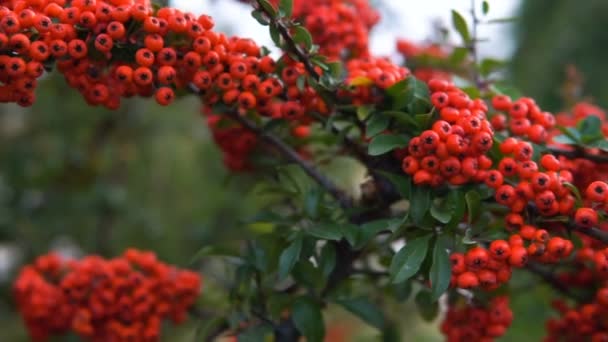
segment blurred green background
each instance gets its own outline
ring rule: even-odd
[[[27,336],[11,301],[10,286],[19,266],[50,250],[57,250],[76,256],[93,253],[114,257],[128,247],[154,250],[163,261],[186,267],[191,266],[193,256],[204,246],[229,243],[244,236],[239,221],[255,213],[257,199],[246,191],[255,183],[246,175],[231,176],[226,170],[201,116],[197,99],[190,97],[181,99],[169,109],[157,106],[153,101],[137,99],[125,101],[120,110],[112,112],[88,106],[77,92],[68,88],[61,76],[54,74],[40,81],[36,104],[27,110],[14,105],[0,105],[0,341],[27,341]],[[590,95],[600,104],[608,105],[608,87],[603,87],[608,73],[608,38],[599,27],[608,12],[608,2],[604,0],[537,0],[523,2],[520,22],[513,26],[513,38],[516,46],[509,76],[517,86],[552,111],[565,106],[560,90],[568,76],[565,65],[574,64],[582,77],[578,92]],[[513,298],[516,320],[504,341],[539,340],[543,333],[543,323],[551,296],[549,290],[534,285],[534,280],[523,273],[513,285],[523,294]],[[440,339],[434,325],[422,322],[409,305],[400,317],[407,341],[427,341]],[[191,322],[177,329],[165,329],[165,341],[192,341],[198,322]],[[220,305],[221,281],[209,277],[205,292]],[[336,327],[358,324],[343,313],[331,314],[330,321],[340,321]],[[359,332],[357,340],[374,340],[372,332]],[[62,341],[74,340],[74,336],[56,339]]]

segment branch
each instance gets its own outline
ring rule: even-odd
[[[568,228],[588,236],[596,239],[606,244],[608,244],[608,232],[606,232],[597,228],[593,227],[589,228],[584,228],[574,225],[569,225]]]
[[[554,276],[552,272],[542,267],[535,263],[530,263],[526,264],[526,269],[538,276],[555,290],[570,298],[575,300],[578,302],[584,302],[588,299],[571,291],[571,289]]]
[[[302,50],[300,46],[296,43],[290,33],[288,28],[283,21],[274,17],[261,5],[260,0],[255,0],[251,2],[255,8],[261,11],[271,20],[272,24],[276,26],[277,30],[285,41],[287,45],[288,50],[293,52],[298,58],[301,63],[303,63],[305,68],[312,78],[313,77],[317,82],[320,80],[320,76],[315,69],[315,68],[311,61],[308,53]]]
[[[601,155],[588,153],[588,152],[581,148],[579,148],[572,150],[567,150],[551,147],[547,147],[547,151],[554,155],[559,156],[563,156],[567,158],[573,159],[580,158],[586,159],[598,163],[608,163],[608,155]]]
[[[245,117],[234,113],[230,113],[226,115],[257,135],[267,143],[273,146],[284,156],[289,160],[297,164],[312,178],[321,186],[326,190],[338,201],[342,208],[347,209],[352,208],[352,200],[329,179],[319,172],[319,170],[311,163],[303,158],[293,149],[279,138],[272,134],[261,129],[254,123]]]

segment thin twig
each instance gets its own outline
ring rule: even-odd
[[[312,178],[337,200],[343,209],[348,209],[352,208],[352,200],[328,178],[323,175],[313,164],[303,158],[293,149],[279,138],[272,134],[261,129],[254,123],[245,117],[237,114],[229,113],[227,116],[239,123],[252,132],[257,135],[263,140],[274,147],[284,156],[289,160],[297,164]]]
[[[473,59],[472,77],[475,84],[479,89],[483,89],[485,86],[478,69],[479,61],[478,50],[477,46],[478,42],[478,26],[480,22],[476,12],[476,4],[475,0],[471,0],[471,6],[472,28],[472,32],[471,41],[468,47]]]
[[[571,291],[570,287],[567,286],[554,276],[552,272],[542,267],[537,264],[529,262],[526,266],[526,269],[531,272],[538,276],[555,290],[579,302],[585,302],[587,299],[582,296],[575,293]]]
[[[308,53],[302,50],[300,46],[295,42],[289,31],[289,29],[281,19],[273,18],[272,14],[267,11],[266,10],[259,0],[253,0],[252,5],[257,9],[261,11],[272,21],[271,25],[275,25],[279,33],[284,40],[287,45],[287,49],[295,54],[298,58],[301,63],[303,63],[305,68],[312,78],[313,77],[316,81],[320,81],[320,77],[311,61]]]
[[[574,225],[572,225],[568,227],[573,230],[578,232],[596,239],[606,244],[608,244],[608,232],[603,231],[597,228],[592,227],[590,228],[584,228]]]
[[[608,155],[603,155],[593,154],[589,153],[583,149],[580,148],[572,150],[567,150],[551,147],[547,147],[547,151],[554,155],[559,156],[563,156],[572,159],[581,158],[589,160],[598,163],[608,163]]]

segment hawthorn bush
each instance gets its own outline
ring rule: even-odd
[[[604,317],[608,310],[608,229],[605,218],[608,207],[606,119],[603,110],[584,101],[558,115],[542,110],[532,98],[522,96],[500,80],[501,61],[478,58],[477,26],[487,21],[489,3],[472,4],[470,26],[461,14],[452,10],[453,27],[460,37],[461,46],[416,44],[402,39],[395,44],[406,65],[369,53],[368,34],[380,17],[367,0],[250,0],[253,18],[266,27],[282,55],[277,58],[248,38],[226,36],[214,29],[214,19],[151,4],[148,0],[0,0],[0,101],[27,106],[34,104],[37,80],[48,72],[57,72],[92,105],[118,110],[124,97],[151,97],[162,106],[170,105],[176,97],[191,95],[200,99],[202,114],[231,171],[257,176],[256,194],[264,197],[264,208],[244,224],[257,227],[255,237],[234,236],[239,248],[204,247],[194,258],[219,259],[233,279],[226,285],[224,301],[230,304],[221,310],[198,301],[202,278],[195,270],[185,270],[159,262],[153,252],[130,249],[117,259],[94,256],[70,260],[55,254],[43,255],[22,269],[13,285],[14,300],[34,341],[72,332],[89,341],[159,341],[163,319],[180,323],[189,315],[203,324],[195,339],[208,341],[218,337],[260,341],[271,335],[277,341],[322,341],[326,335],[323,312],[330,305],[341,306],[380,332],[385,341],[399,340],[399,316],[389,314],[391,303],[405,301],[412,295],[422,317],[431,320],[441,313],[440,329],[448,341],[489,341],[503,336],[516,316],[509,306],[510,299],[526,290],[512,285],[513,271],[530,273],[555,290],[555,317],[546,322],[546,341],[608,341],[608,325]],[[336,177],[323,166],[329,161],[349,157],[368,175],[356,196],[339,186]]]

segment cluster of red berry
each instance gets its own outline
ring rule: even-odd
[[[490,341],[505,334],[507,328],[511,325],[513,318],[513,314],[509,306],[509,297],[501,296],[492,299],[486,306],[482,306],[470,304],[464,304],[460,306],[454,305],[450,305],[446,315],[441,324],[441,332],[445,335],[448,342]]]
[[[448,59],[449,55],[448,51],[443,47],[438,44],[431,43],[429,44],[422,43],[422,44],[412,42],[412,41],[404,39],[398,39],[396,44],[397,50],[406,60],[406,65],[411,68],[414,76],[419,79],[426,82],[430,81],[432,79],[439,79],[449,81],[453,80],[450,73],[438,67],[437,64]]]
[[[542,111],[532,98],[524,97],[514,101],[509,97],[505,95],[495,95],[491,102],[494,109],[498,111],[491,118],[492,127],[497,131],[501,131],[508,129],[511,136],[527,137],[529,141],[540,144],[546,142],[548,137],[548,131],[554,127],[556,122],[555,116],[551,113]]]
[[[345,84],[351,86],[352,89],[340,91],[339,95],[343,98],[350,98],[351,104],[360,105],[374,103],[380,103],[383,98],[382,92],[378,90],[384,90],[388,88],[409,75],[409,70],[403,67],[396,65],[387,58],[377,57],[363,57],[365,58],[351,59],[346,63],[347,77]]]
[[[121,257],[107,260],[97,256],[89,256],[79,260],[66,260],[55,254],[40,256],[34,263],[23,268],[14,284],[14,297],[33,340],[44,340],[53,335],[64,334],[71,330],[86,340],[93,341],[159,341],[162,320],[170,319],[177,323],[182,322],[186,317],[188,308],[195,302],[200,290],[201,280],[198,274],[190,271],[180,270],[158,261],[152,252],[145,252],[131,249],[126,251]]]
[[[447,182],[453,185],[460,185],[471,181],[476,182],[482,182],[487,174],[486,170],[491,169],[492,161],[487,155],[493,144],[493,132],[490,122],[486,119],[487,105],[480,99],[473,100],[463,91],[448,81],[442,80],[430,80],[429,87],[432,92],[431,100],[441,119],[435,122],[432,128],[411,139],[408,146],[408,156],[403,159],[402,168],[405,173],[413,176],[414,183],[418,185],[430,185],[437,186]]]
[[[608,341],[608,322],[605,318],[608,313],[608,288],[605,283],[597,292],[593,301],[571,309],[566,303],[560,300],[554,302],[553,306],[561,315],[561,317],[549,319],[546,324],[547,336],[544,341],[548,342],[567,341],[579,341],[583,340],[597,342]]]
[[[342,60],[369,56],[369,31],[379,22],[380,16],[368,0],[310,0],[306,1],[294,0],[292,17],[302,23],[311,34],[315,44],[319,46],[319,52],[331,60]],[[279,0],[269,1],[277,7]],[[239,0],[245,3],[250,3],[250,0]]]

